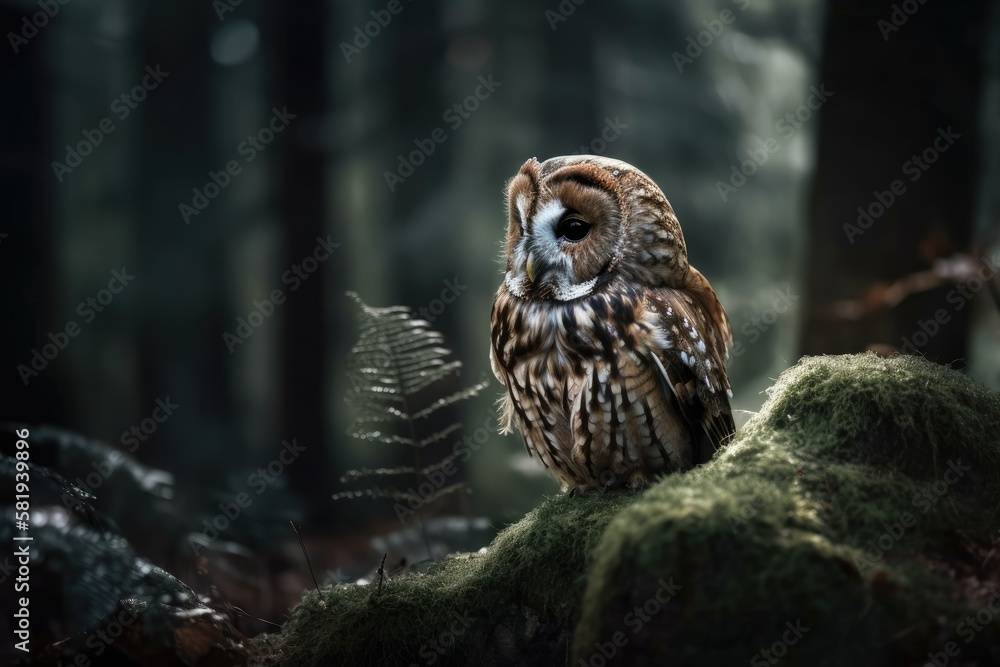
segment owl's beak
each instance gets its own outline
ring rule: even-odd
[[[533,283],[536,275],[536,265],[535,260],[533,254],[529,253],[526,264],[526,271],[528,279]]]

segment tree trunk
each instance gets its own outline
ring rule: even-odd
[[[888,344],[945,363],[965,358],[970,310],[948,295],[952,285],[915,293],[893,308],[875,308],[853,320],[836,305],[843,300],[876,301],[881,286],[930,267],[935,258],[970,249],[972,238],[980,143],[979,117],[990,2],[981,0],[959,3],[922,3],[917,0],[832,0],[829,5],[820,83],[832,97],[822,106],[818,146],[818,165],[809,205],[810,237],[807,256],[805,314],[801,345],[805,354],[854,352],[873,344]]]

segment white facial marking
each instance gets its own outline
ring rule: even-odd
[[[520,298],[524,296],[524,293],[522,289],[522,280],[516,277],[512,271],[508,271],[505,275],[505,283],[509,291],[515,296]]]
[[[559,285],[555,286],[553,293],[554,298],[561,301],[570,301],[590,294],[597,282],[596,277],[582,283],[567,286]]]
[[[557,262],[563,265],[566,272],[571,272],[572,268],[567,257],[555,236],[552,227],[553,223],[567,210],[559,200],[552,200],[540,208],[533,219],[534,225],[528,243],[529,250],[534,253],[536,260],[543,258],[549,262]]]
[[[526,233],[527,225],[527,216],[526,212],[527,208],[527,198],[524,194],[517,196],[516,205],[520,215],[520,224],[522,233]]]
[[[528,245],[535,258],[544,257],[560,266],[562,276],[572,275],[572,265],[562,246],[554,233],[553,226],[568,209],[559,199],[553,199],[539,208],[533,219],[533,228]],[[561,301],[571,301],[591,294],[598,281],[595,277],[585,282],[577,284],[564,284],[560,281],[554,281],[552,295],[554,299]],[[508,273],[505,280],[509,290],[517,296],[522,296],[521,281]],[[519,197],[516,203],[523,220],[525,219],[526,203]]]
[[[551,226],[552,223],[559,219],[566,210],[565,206],[557,198],[543,205],[536,214],[534,220],[536,227],[542,227]]]

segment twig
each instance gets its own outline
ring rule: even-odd
[[[377,593],[378,596],[381,596],[383,586],[384,578],[384,565],[388,554],[386,551],[377,572],[379,576],[379,583]]]
[[[249,613],[239,607],[230,604],[229,607],[236,612],[243,616],[251,618],[276,627],[280,628],[281,625],[267,620]]]
[[[316,578],[302,539],[300,533],[292,520],[289,521],[295,534],[298,539],[299,543],[307,564],[308,568],[318,592],[320,594],[320,587]]]
[[[980,278],[978,272],[983,262],[983,256],[978,260],[971,253],[958,253],[949,258],[937,258],[931,268],[903,276],[890,285],[879,283],[873,284],[860,299],[847,299],[834,302],[830,307],[830,313],[834,318],[855,321],[864,319],[882,311],[894,308],[911,296],[949,285],[964,285],[975,279]],[[1000,290],[997,286],[997,276],[992,276],[990,280],[984,280],[990,294],[1000,310]]]

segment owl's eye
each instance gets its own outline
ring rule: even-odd
[[[557,238],[564,238],[571,242],[577,242],[583,240],[589,233],[592,225],[579,218],[569,217],[560,221],[556,229],[556,234]]]

